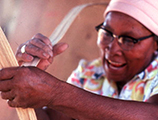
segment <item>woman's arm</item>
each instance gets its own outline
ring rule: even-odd
[[[148,103],[140,102],[129,101],[119,100],[98,95],[91,93],[76,87],[67,83],[61,81],[45,72],[33,67],[26,68],[22,67],[23,68],[15,68],[5,69],[0,72],[0,89],[2,92],[1,94],[3,99],[9,99],[8,104],[13,107],[24,107],[24,108],[28,107],[39,108],[46,105],[52,109],[47,109],[45,112],[41,109],[37,111],[36,109],[37,114],[41,116],[45,116],[44,119],[53,119],[53,117],[69,116],[72,118],[86,120],[101,120],[105,119],[116,120],[132,119],[141,120],[158,119],[158,95],[151,97],[148,101]],[[49,66],[52,61],[54,56],[59,54],[63,52],[67,48],[67,44],[58,44],[52,48],[49,39],[44,36],[40,34],[36,34],[31,40],[23,44],[19,47],[16,56],[20,64],[26,61],[31,62],[34,56],[41,58],[42,60],[38,66],[39,68],[44,70]],[[20,49],[24,44],[28,45],[25,50],[25,53],[21,53]]]
[[[18,68],[5,68],[0,71],[0,91],[2,91],[1,95],[3,99],[9,99],[8,104],[12,107],[21,107],[25,108],[30,107],[35,108],[39,108],[43,106],[47,106],[47,107],[62,113],[75,119],[86,120],[101,120],[105,119],[116,120],[127,120],[125,119],[134,120],[158,120],[158,107],[157,100],[158,94],[150,98],[148,103],[131,101],[120,100],[94,94],[84,90],[76,87],[60,80],[45,72],[37,68],[33,67],[20,67],[22,68],[16,67]]]
[[[52,43],[50,41],[47,37],[42,35],[43,34],[38,33],[31,39],[20,45],[17,49],[16,53],[16,57],[18,61],[19,65],[21,65],[26,62],[30,62],[30,64],[33,60],[35,56],[36,57],[40,58],[40,62],[38,63],[37,67],[43,70],[46,70],[48,66],[52,63],[54,57],[63,52],[67,49],[68,45],[64,43],[59,43],[52,47]],[[67,116],[62,115],[62,113],[58,113],[57,111],[53,111],[53,110],[46,108],[48,109],[37,108],[39,109],[35,109],[35,110],[38,120],[60,120],[61,117],[61,120],[67,120]],[[21,49],[25,44],[25,52],[23,53],[22,54]]]
[[[64,89],[61,96],[60,95],[58,100],[56,100],[58,97],[50,104],[50,107],[54,108],[57,110],[61,111],[66,114],[78,119],[85,120],[101,120],[105,119],[114,120],[127,120],[125,119],[132,120],[157,120],[158,118],[158,103],[157,101],[158,95],[156,95],[150,98],[148,103],[132,101],[128,101],[115,99],[102,96],[87,92],[87,91],[80,89],[70,85],[65,84],[64,82],[61,86],[61,89]],[[64,102],[61,101],[64,100]]]
[[[35,109],[36,115],[38,120],[73,120],[73,119],[62,113],[54,110],[52,109],[47,108],[41,109],[43,108],[37,108],[39,109]]]

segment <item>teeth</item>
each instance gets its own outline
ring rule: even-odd
[[[109,63],[115,66],[121,66],[122,64],[121,63],[117,63],[110,60],[108,60]]]

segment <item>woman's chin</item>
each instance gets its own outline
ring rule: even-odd
[[[106,63],[104,66],[105,71],[106,75],[109,80],[113,80],[117,82],[120,81],[124,80],[125,79],[127,78],[125,77],[127,74],[126,75],[127,71],[127,65],[126,64],[120,65],[122,66],[118,65],[113,65],[109,63]]]

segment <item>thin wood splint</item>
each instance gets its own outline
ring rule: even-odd
[[[3,32],[0,26],[0,68],[9,67],[18,66],[18,64],[15,57],[13,52],[6,38],[6,37]],[[29,109],[16,108],[17,114],[18,114],[19,120],[37,120],[36,115],[34,109],[28,108]]]

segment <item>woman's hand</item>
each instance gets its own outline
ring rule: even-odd
[[[32,62],[36,56],[37,57],[40,58],[40,62],[38,63],[37,67],[43,70],[45,70],[52,62],[54,57],[59,54],[65,51],[68,47],[69,46],[65,43],[59,43],[53,46],[52,46],[50,41],[47,37],[42,35],[42,34],[39,33],[37,34],[30,40],[24,43],[19,46],[16,53],[16,57],[20,66],[25,62]],[[25,52],[23,53],[22,54],[21,49],[25,44]]]
[[[54,93],[56,93],[58,89],[58,79],[43,71],[35,67],[15,67],[11,68],[5,68],[1,70],[0,71],[0,85],[1,97],[4,99],[8,100],[8,104],[12,107],[18,107],[29,108],[27,107],[39,108],[45,106],[46,106],[50,103],[53,97]]]

